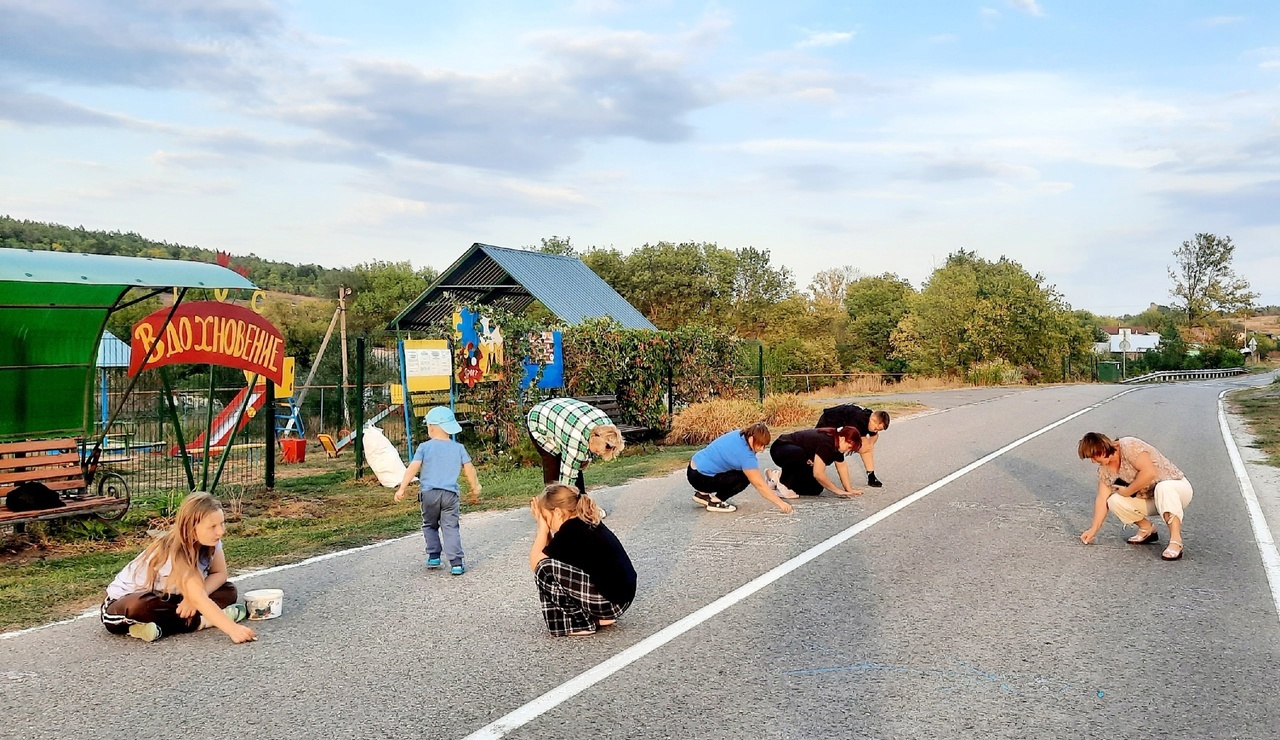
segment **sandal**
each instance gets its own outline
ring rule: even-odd
[[[1138,533],[1126,540],[1127,543],[1136,545],[1141,544],[1145,544],[1158,542],[1158,533],[1154,526],[1145,536],[1140,529]]]
[[[1171,539],[1169,542],[1169,546],[1162,552],[1161,557],[1163,560],[1170,561],[1180,560],[1183,555],[1183,547],[1180,541]],[[1176,555],[1170,556],[1170,553],[1175,545],[1178,547]]]

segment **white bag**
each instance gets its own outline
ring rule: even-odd
[[[397,488],[405,475],[407,466],[401,459],[396,448],[377,426],[370,426],[363,429],[363,441],[366,460],[377,477],[381,485],[387,488]]]

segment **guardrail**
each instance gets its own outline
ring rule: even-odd
[[[1127,384],[1151,382],[1164,382],[1182,380],[1218,378],[1244,374],[1248,371],[1243,367],[1231,368],[1169,371],[1160,371],[1150,373],[1119,381],[1123,384]]]

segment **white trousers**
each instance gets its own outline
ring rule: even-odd
[[[1162,481],[1155,486],[1153,499],[1121,496],[1117,493],[1110,496],[1107,503],[1110,511],[1126,525],[1135,524],[1143,519],[1157,514],[1175,516],[1182,522],[1184,515],[1184,509],[1192,499],[1193,489],[1189,482],[1184,479]]]

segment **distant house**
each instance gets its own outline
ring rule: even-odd
[[[1127,357],[1134,358],[1148,351],[1157,349],[1161,339],[1161,334],[1142,327],[1128,327],[1114,326],[1104,328],[1108,335],[1108,341],[1095,343],[1095,352],[1099,354],[1118,354],[1122,352],[1121,343],[1128,340]]]

